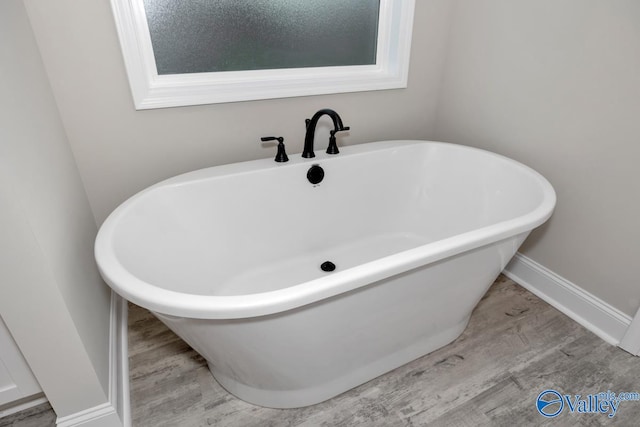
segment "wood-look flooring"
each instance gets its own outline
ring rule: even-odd
[[[39,405],[22,411],[5,417],[0,417],[0,427],[46,427],[55,426],[56,416],[49,403],[44,403]]]
[[[602,392],[640,392],[640,359],[608,344],[510,280],[501,275],[476,308],[464,333],[451,344],[328,401],[306,408],[282,410],[258,407],[239,400],[220,387],[210,374],[204,359],[145,310],[131,304],[129,308],[129,345],[133,427],[194,427],[199,426],[264,427],[367,426],[598,426],[603,425],[640,426],[640,402],[622,402],[613,420],[602,414],[571,414],[566,408],[557,418],[545,419],[535,409],[535,399],[544,389],[554,389],[564,394],[584,395]],[[29,417],[17,415],[0,419],[0,427],[50,425],[29,423]]]

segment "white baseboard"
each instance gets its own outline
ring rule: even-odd
[[[502,273],[554,307],[604,340],[613,345],[619,345],[632,322],[632,318],[569,281],[556,274],[522,254],[517,253]]]
[[[109,360],[110,364],[108,402],[65,417],[59,417],[56,422],[57,427],[131,427],[128,367],[127,302],[112,291],[111,302],[110,334],[109,351]]]
[[[131,421],[128,351],[128,304],[126,300],[112,291],[111,298],[111,328],[112,328],[110,348],[111,379],[110,386],[110,401],[114,403],[118,414],[122,422],[122,427],[131,427]]]
[[[637,356],[640,356],[640,307],[635,316],[631,325],[628,329],[626,333],[623,337],[619,345],[621,348],[630,353]]]
[[[109,390],[109,400],[114,403],[119,416],[122,421],[122,427],[131,427],[131,409],[129,391],[129,346],[128,323],[128,308],[127,301],[111,290],[111,338],[110,346],[111,380]]]
[[[120,418],[111,402],[105,403],[65,417],[58,417],[56,423],[57,427],[121,427],[122,425]]]

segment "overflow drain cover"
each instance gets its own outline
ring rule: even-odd
[[[322,271],[329,272],[334,271],[336,268],[335,264],[330,261],[325,261],[327,262],[322,263],[320,267]]]

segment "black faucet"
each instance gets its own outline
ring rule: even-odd
[[[339,152],[336,142],[335,133],[342,131],[346,131],[351,128],[344,126],[338,113],[330,109],[322,109],[314,114],[312,118],[306,120],[306,131],[304,147],[302,155],[303,158],[311,158],[315,157],[314,150],[314,141],[316,125],[320,117],[327,114],[332,119],[334,126],[334,130],[330,131],[330,136],[329,145],[327,149],[327,154],[338,154]]]
[[[284,139],[283,137],[276,137],[271,136],[267,137],[262,137],[260,141],[265,142],[277,140],[278,142],[277,149],[277,153],[274,160],[280,163],[289,161],[288,157],[285,150]]]

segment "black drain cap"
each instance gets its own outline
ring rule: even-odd
[[[336,265],[333,262],[329,261],[324,261],[326,262],[322,263],[320,267],[322,271],[329,272],[333,271],[336,269]]]

